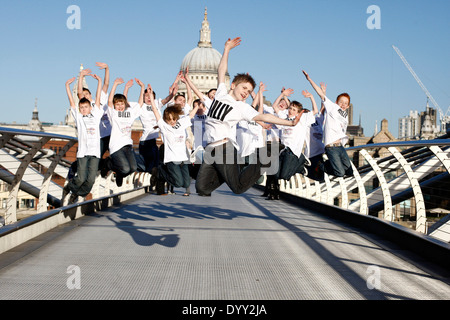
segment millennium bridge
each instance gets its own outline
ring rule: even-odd
[[[63,197],[63,189],[71,164],[64,156],[77,142],[76,138],[46,133],[0,128],[0,177],[5,186],[0,219],[0,299],[5,300],[210,300],[221,301],[312,300],[450,300],[450,206],[449,202],[450,140],[447,135],[434,140],[407,141],[351,147],[346,149],[353,160],[354,177],[337,178],[325,175],[325,181],[320,183],[298,174],[289,181],[281,181],[281,200],[268,201],[262,195],[266,177],[243,195],[235,195],[224,184],[209,197],[201,197],[194,193],[187,197],[178,189],[171,195],[157,195],[150,189],[150,173],[137,172],[127,177],[120,188],[116,186],[113,172],[104,178],[99,174],[89,197],[70,204]],[[23,191],[35,198],[37,203],[32,210],[25,211],[18,206],[19,196]],[[50,141],[58,141],[62,147],[54,150],[45,147]],[[186,312],[200,311],[188,303]]]

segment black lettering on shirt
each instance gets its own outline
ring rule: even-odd
[[[338,109],[339,114],[343,117],[346,118],[348,114],[348,112],[341,109]]]
[[[125,118],[129,118],[131,117],[131,113],[128,111],[119,111],[118,113],[118,117]]]
[[[174,125],[176,126],[172,126],[173,129],[177,129],[180,128],[181,124],[177,121],[178,122]]]
[[[229,112],[233,110],[233,107],[227,104],[214,100],[208,112],[208,117],[210,117],[218,120],[223,121]]]

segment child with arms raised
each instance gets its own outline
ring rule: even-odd
[[[72,193],[69,202],[72,203],[80,196],[85,197],[89,194],[95,181],[98,169],[100,158],[100,123],[103,113],[100,103],[101,79],[96,75],[90,75],[98,81],[98,87],[95,102],[93,106],[87,98],[81,98],[77,108],[76,108],[70,88],[70,84],[76,79],[74,78],[69,79],[66,83],[66,91],[68,96],[72,114],[76,122],[78,139],[77,162],[77,173],[64,188],[63,196],[63,200],[68,192]]]
[[[131,128],[135,119],[139,117],[143,103],[144,89],[144,85],[140,80],[135,79],[141,88],[138,103],[129,103],[123,94],[115,94],[117,86],[124,83],[122,77],[115,80],[109,96],[108,109],[108,113],[112,124],[111,137],[109,145],[110,154],[109,161],[107,161],[108,168],[116,172],[116,185],[121,186],[123,182],[123,178],[137,170],[137,164],[133,148],[133,141],[131,137]]]
[[[334,103],[326,97],[321,87],[316,84],[304,70],[303,72],[306,78],[320,97],[325,108],[324,129],[323,127],[325,151],[328,159],[322,166],[324,173],[338,177],[350,176],[353,175],[353,171],[349,157],[344,147],[348,140],[346,133],[348,122],[348,114],[347,110],[350,104],[350,96],[346,93],[339,94],[336,99],[336,103]]]
[[[150,94],[151,105],[154,113],[164,141],[164,157],[163,164],[159,165],[158,171],[165,179],[169,183],[175,187],[179,187],[188,188],[190,184],[189,165],[188,156],[186,148],[186,129],[191,126],[191,120],[197,112],[197,108],[193,109],[188,116],[181,116],[183,113],[183,105],[174,104],[169,106],[165,109],[162,118],[153,97],[151,85],[148,85],[147,90]]]

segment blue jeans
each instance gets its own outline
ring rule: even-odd
[[[110,169],[116,172],[116,174],[125,177],[134,172],[137,171],[137,164],[134,152],[132,145],[127,145],[110,155],[111,165]]]
[[[175,187],[179,187],[188,188],[190,185],[189,163],[183,163],[177,164],[173,162],[169,162],[165,164],[160,164],[158,168],[160,173],[168,183]]]
[[[90,192],[95,181],[98,170],[98,167],[100,159],[94,156],[86,156],[82,158],[77,158],[77,172],[73,179],[69,180],[68,186],[71,192],[76,195],[83,197],[87,196]]]
[[[145,165],[145,171],[147,172],[151,172],[153,167],[158,167],[159,161],[159,149],[156,143],[156,139],[149,139],[151,140],[140,141],[139,146],[139,154],[143,157]]]
[[[280,155],[279,168],[277,175],[278,179],[290,180],[291,177],[297,173],[303,173],[306,160],[305,156],[302,153],[299,158],[293,153],[288,146]]]
[[[326,147],[325,152],[328,158],[329,159],[322,164],[322,170],[328,174],[328,175],[332,175],[338,177],[351,176],[353,175],[353,171],[350,160],[344,147],[340,146],[334,147]]]

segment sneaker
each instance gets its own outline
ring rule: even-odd
[[[100,160],[100,166],[99,164],[101,176],[104,178],[106,178],[108,174],[109,170],[108,165],[108,158],[105,158]]]
[[[123,176],[120,175],[116,175],[116,184],[119,188],[120,187],[123,185]]]

